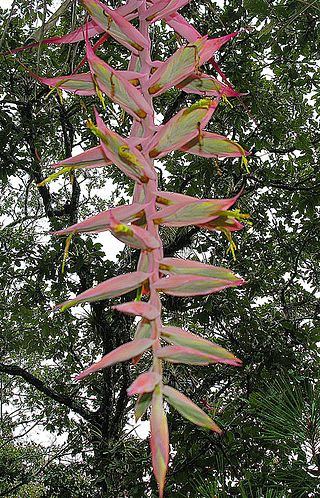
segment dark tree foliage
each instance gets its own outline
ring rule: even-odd
[[[166,496],[195,497],[318,497],[320,492],[319,295],[319,133],[319,88],[320,10],[318,1],[276,0],[226,0],[218,5],[212,0],[192,1],[182,11],[201,33],[217,36],[252,26],[219,51],[219,64],[242,97],[220,107],[208,128],[238,141],[251,151],[250,174],[244,173],[238,160],[211,161],[175,153],[162,159],[171,175],[161,179],[164,189],[201,197],[229,197],[245,186],[237,207],[251,215],[252,224],[236,234],[237,260],[226,254],[227,242],[219,233],[208,233],[194,228],[163,230],[167,256],[186,254],[210,263],[221,262],[248,280],[247,286],[200,299],[164,298],[166,317],[226,347],[244,361],[243,369],[218,365],[204,368],[172,366],[165,371],[170,382],[195,400],[225,430],[221,437],[196,428],[170,411],[169,420],[174,456],[170,463]],[[91,303],[79,313],[50,314],[51,306],[133,266],[137,254],[123,250],[116,261],[110,258],[110,247],[94,237],[77,237],[72,243],[65,273],[60,273],[65,241],[47,235],[48,231],[63,228],[114,203],[122,203],[133,185],[111,166],[103,175],[95,171],[77,172],[69,178],[36,189],[36,185],[51,172],[50,164],[70,156],[78,145],[85,149],[97,142],[85,125],[98,99],[69,96],[63,100],[30,77],[25,67],[41,75],[53,76],[71,73],[84,56],[83,42],[71,46],[44,47],[1,57],[0,157],[1,206],[0,343],[1,406],[0,421],[0,496],[39,497],[129,497],[156,496],[156,484],[150,477],[150,453],[147,439],[140,439],[132,430],[132,400],[127,399],[126,390],[136,373],[128,362],[105,370],[76,385],[71,377],[97,358],[130,339],[132,321],[112,311],[109,303]],[[77,2],[65,0],[57,22],[45,23],[58,7],[53,1],[12,3],[12,9],[0,10],[2,29],[1,52],[47,36],[65,34],[84,22],[85,14]],[[154,28],[154,59],[166,58],[182,41],[159,22]],[[174,89],[155,101],[164,121],[196,98]],[[117,67],[124,68],[126,53],[112,40],[100,55]],[[104,117],[125,134],[129,126],[128,116],[123,120],[108,104]],[[109,0],[108,5],[115,8],[121,2]]]

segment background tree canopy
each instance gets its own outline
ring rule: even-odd
[[[242,97],[220,106],[208,128],[238,141],[251,153],[250,174],[244,173],[237,159],[217,162],[176,152],[160,160],[171,174],[159,176],[164,189],[206,198],[230,197],[245,187],[237,206],[251,215],[252,224],[234,236],[238,249],[236,262],[227,252],[227,242],[222,235],[193,228],[162,230],[167,256],[184,254],[214,264],[226,265],[248,280],[247,286],[200,299],[164,298],[165,316],[226,347],[244,361],[243,369],[225,366],[197,367],[172,366],[165,372],[171,383],[193,398],[225,431],[221,437],[196,428],[170,411],[169,420],[173,454],[168,475],[166,497],[319,497],[320,454],[319,329],[319,191],[319,89],[320,9],[318,0],[224,0],[217,5],[213,0],[192,1],[181,11],[201,33],[218,36],[252,26],[222,48],[217,58],[220,66]],[[115,262],[110,256],[111,249],[98,238],[81,236],[73,240],[65,274],[60,273],[65,241],[47,235],[48,231],[63,228],[114,203],[123,203],[133,184],[115,169],[76,172],[73,176],[37,189],[35,185],[51,172],[49,165],[72,155],[77,145],[85,149],[98,143],[85,124],[98,100],[67,95],[63,100],[30,77],[23,65],[42,76],[70,74],[85,55],[83,42],[70,46],[46,46],[1,58],[0,155],[1,194],[0,357],[1,392],[0,497],[156,497],[156,484],[150,476],[149,440],[140,438],[131,430],[133,401],[128,399],[125,390],[143,366],[132,367],[128,362],[105,370],[76,385],[71,377],[102,355],[128,340],[132,331],[132,321],[112,311],[110,302],[91,303],[79,311],[53,315],[47,312],[53,304],[133,267],[138,254],[123,249]],[[1,52],[45,37],[65,34],[84,22],[85,14],[79,4],[71,0],[34,2],[14,1],[11,9],[0,10],[2,29]],[[153,27],[153,59],[164,59],[183,42],[159,22]],[[174,89],[155,100],[159,115],[167,121],[177,110],[195,101],[195,97]],[[99,54],[118,68],[124,68],[127,53],[111,40]],[[105,121],[125,134],[129,127],[129,117],[122,118],[109,103],[104,114]],[[50,445],[41,442],[38,435],[50,434]],[[122,2],[111,0],[107,4],[114,8]],[[60,6],[57,18],[50,19]],[[205,72],[216,74],[211,66]]]

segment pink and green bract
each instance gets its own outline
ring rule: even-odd
[[[161,318],[161,293],[176,296],[196,296],[209,294],[244,284],[244,280],[228,269],[181,259],[164,257],[163,244],[159,235],[159,225],[179,227],[195,225],[208,230],[220,230],[227,234],[242,228],[237,211],[229,211],[239,196],[228,199],[200,199],[172,192],[159,192],[154,161],[176,150],[209,158],[240,157],[245,160],[247,154],[241,146],[225,137],[204,130],[222,98],[240,95],[230,87],[202,72],[202,65],[211,60],[217,50],[238,33],[214,39],[202,35],[177,12],[189,0],[129,0],[115,11],[98,0],[80,0],[89,17],[86,25],[61,38],[51,38],[40,43],[67,44],[85,40],[86,57],[88,72],[49,78],[33,75],[45,85],[80,95],[97,95],[103,105],[106,98],[119,105],[133,120],[130,136],[123,137],[108,128],[96,110],[94,122],[89,119],[88,126],[100,141],[100,145],[53,166],[63,171],[99,167],[108,173],[108,165],[113,164],[135,183],[133,203],[104,211],[61,231],[55,235],[67,235],[108,231],[128,245],[141,251],[136,271],[112,278],[56,306],[55,309],[65,310],[74,305],[117,297],[137,289],[137,300],[113,306],[119,312],[141,317],[133,340],[120,346],[77,375],[76,380],[81,380],[97,371],[117,363],[133,359],[135,364],[146,351],[151,351],[153,361],[149,371],[138,376],[128,390],[128,396],[138,395],[135,412],[137,420],[150,408],[151,444],[153,470],[158,484],[160,498],[164,496],[164,488],[169,459],[169,439],[165,403],[168,403],[187,419],[201,427],[220,433],[220,429],[207,414],[183,394],[163,383],[163,371],[167,362],[195,365],[206,365],[217,363],[239,366],[242,362],[222,347],[181,328],[163,324]],[[162,126],[155,125],[153,99],[174,86],[202,97],[196,103],[180,111]],[[150,24],[162,19],[186,42],[166,61],[151,61]],[[113,69],[96,54],[97,49],[109,36],[128,49],[128,71]],[[102,38],[93,46],[89,40],[98,34]],[[130,22],[132,18],[138,20],[136,27]],[[50,177],[58,177],[59,172]]]

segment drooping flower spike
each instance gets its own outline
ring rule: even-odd
[[[138,298],[113,306],[114,311],[140,317],[132,342],[121,345],[76,376],[77,381],[116,363],[131,360],[135,365],[146,351],[152,352],[152,364],[149,371],[138,376],[127,390],[129,396],[138,395],[134,414],[138,420],[150,407],[151,445],[153,470],[159,489],[159,497],[163,497],[169,458],[169,435],[164,402],[170,405],[189,421],[220,434],[221,430],[209,416],[182,393],[163,382],[163,373],[166,363],[181,363],[191,365],[209,365],[219,363],[239,367],[242,361],[219,345],[181,328],[161,323],[161,293],[176,296],[198,296],[212,294],[245,284],[244,280],[228,269],[202,263],[198,261],[164,257],[159,225],[179,227],[195,225],[205,230],[220,231],[231,237],[231,232],[243,228],[241,221],[247,216],[231,210],[241,193],[229,199],[200,199],[177,193],[159,191],[154,161],[176,150],[208,158],[229,157],[246,158],[247,152],[238,144],[225,137],[205,130],[221,99],[240,95],[229,86],[202,72],[202,65],[211,60],[215,52],[238,33],[211,39],[203,36],[177,11],[190,0],[131,0],[114,11],[98,0],[80,0],[90,18],[84,26],[63,37],[46,39],[41,43],[72,43],[85,39],[88,68],[89,72],[51,78],[35,77],[45,85],[82,96],[96,95],[104,108],[106,99],[118,105],[134,119],[130,137],[123,137],[108,128],[96,110],[94,120],[88,120],[88,128],[99,138],[100,144],[76,156],[56,163],[52,167],[60,169],[43,182],[73,170],[105,167],[108,175],[108,165],[113,164],[134,183],[134,194],[132,203],[107,210],[62,230],[56,231],[53,235],[66,236],[69,246],[72,235],[108,231],[129,246],[141,251],[136,271],[111,278],[56,306],[54,309],[63,311],[75,305],[109,299],[136,292]],[[153,99],[174,86],[202,97],[194,104],[180,111],[161,127],[154,123]],[[165,61],[152,61],[150,39],[148,33],[149,26],[161,18],[188,42]],[[97,47],[110,36],[129,50],[128,71],[114,69],[96,53]],[[90,39],[99,33],[103,38],[92,47]],[[136,17],[139,22],[139,29],[129,22]]]

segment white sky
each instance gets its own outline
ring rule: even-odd
[[[0,7],[3,9],[9,8],[11,5],[13,0],[0,0]]]

